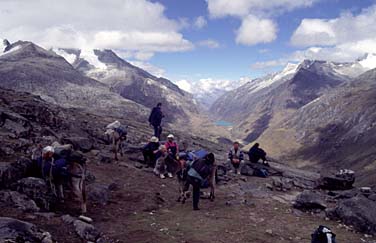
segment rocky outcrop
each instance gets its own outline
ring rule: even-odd
[[[306,190],[299,194],[296,199],[294,205],[295,208],[300,209],[304,211],[316,210],[316,209],[320,210],[324,210],[327,206],[323,197],[320,193],[315,192]]]
[[[11,163],[1,163],[0,166],[0,188],[9,188],[12,184],[25,177],[29,174],[33,167],[33,164],[31,160],[24,158],[20,158],[17,162]]]
[[[19,242],[42,243],[52,243],[51,235],[47,232],[44,232],[36,227],[35,225],[27,222],[11,218],[4,217],[0,217],[0,242]]]
[[[31,177],[27,177],[20,180],[19,180],[15,186],[15,189],[19,192],[26,195],[30,198],[35,201],[38,206],[45,210],[49,210],[51,205],[53,204],[55,199],[51,193],[47,184],[43,179]]]
[[[5,206],[9,206],[14,207],[26,212],[37,212],[40,210],[36,203],[25,195],[19,193],[15,191],[0,191],[0,205]]]
[[[355,230],[369,234],[376,234],[376,202],[369,199],[361,195],[352,198],[339,201],[335,209],[328,212],[329,217],[336,220],[339,219],[346,224],[354,226]]]

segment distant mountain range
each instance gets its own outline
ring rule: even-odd
[[[215,102],[210,110],[217,119],[229,121],[234,124],[232,131],[234,137],[242,140],[246,143],[260,142],[270,155],[293,163],[297,166],[312,166],[336,168],[353,168],[363,174],[368,174],[376,172],[376,146],[376,139],[375,135],[376,129],[376,68],[376,55],[370,54],[352,63],[340,63],[312,60],[306,60],[297,65],[289,64],[283,71],[262,78],[253,80],[235,90],[226,93]],[[376,184],[376,179],[371,182]]]
[[[1,87],[28,92],[39,95],[47,101],[70,107],[82,107],[101,112],[125,114],[125,116],[146,117],[150,109],[161,101],[166,114],[166,120],[170,121],[185,120],[193,114],[197,114],[197,108],[192,96],[165,78],[158,78],[120,58],[112,50],[93,50],[85,51],[74,49],[58,49],[46,50],[31,42],[21,41],[11,43],[3,41],[0,56],[0,63]]]

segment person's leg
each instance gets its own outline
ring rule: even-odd
[[[158,137],[157,135],[158,139],[160,139],[162,132],[162,128],[163,127],[159,126],[157,128],[157,133]]]
[[[157,126],[153,125],[154,131],[154,136],[160,138],[158,136],[159,130],[159,126]]]
[[[144,159],[144,163],[148,166],[150,163],[150,156],[148,151],[143,150],[142,152]]]
[[[192,186],[193,186],[193,209],[195,210],[199,210],[198,203],[199,205],[200,193],[200,184],[195,181]]]

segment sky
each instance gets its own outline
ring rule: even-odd
[[[289,62],[298,62],[304,59],[317,59],[335,61],[352,61],[367,53],[376,52],[376,0],[195,0],[61,0],[57,1],[45,0],[0,0],[0,38],[6,38],[12,42],[19,40],[29,40],[46,48],[58,47],[88,49],[112,49],[123,58],[158,76],[164,76],[177,83],[187,90],[199,82],[209,82],[215,84],[237,85],[242,81],[258,77],[274,71],[280,70]]]

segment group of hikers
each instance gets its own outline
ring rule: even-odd
[[[162,110],[162,104],[158,103],[153,109],[149,117],[149,123],[154,129],[154,134],[146,145],[142,149],[143,156],[147,167],[154,168],[153,172],[162,179],[169,178],[173,178],[175,174],[178,177],[180,194],[179,198],[184,204],[190,185],[193,189],[193,210],[199,210],[198,204],[200,197],[200,188],[211,187],[209,199],[214,200],[214,189],[217,166],[214,154],[203,150],[199,150],[193,151],[189,150],[187,141],[182,141],[181,146],[175,141],[175,137],[172,133],[167,136],[167,141],[163,142],[160,141],[162,129],[162,120],[164,117]],[[240,174],[240,169],[244,164],[244,153],[240,148],[240,143],[235,141],[228,153],[228,163],[231,168],[230,173],[231,171],[236,174]],[[260,148],[257,142],[249,151],[248,155],[250,161],[256,163],[261,159],[263,164],[267,165],[265,151]]]

